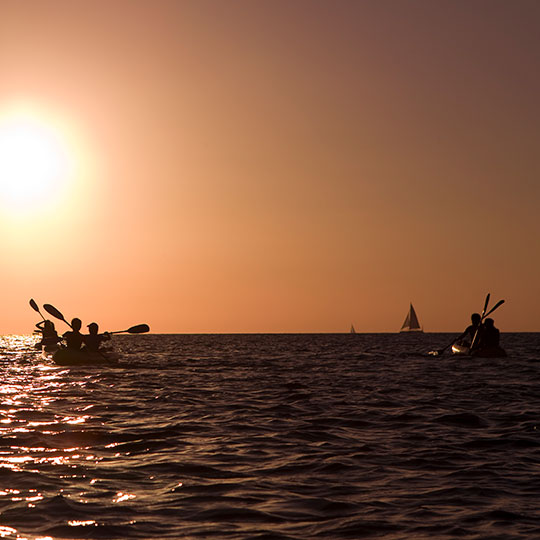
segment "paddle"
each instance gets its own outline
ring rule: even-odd
[[[150,329],[147,324],[140,324],[131,327],[125,330],[119,331],[108,332],[105,334],[114,334],[125,333],[138,334],[148,332]],[[110,362],[109,358],[98,349],[97,352],[106,360]]]
[[[483,319],[485,318],[499,307],[506,301],[503,299],[496,303],[490,310],[490,311],[485,314],[482,318]]]
[[[488,304],[490,296],[489,292],[486,298],[483,310],[482,310],[480,323],[477,328],[474,335],[470,346],[470,350],[472,350],[474,345],[476,342],[480,328],[481,328],[481,323],[485,317],[486,315],[486,311]]]
[[[442,355],[446,349],[452,345],[456,340],[456,338],[453,338],[453,340],[451,342],[441,349],[432,351],[429,351],[428,355],[437,356]]]
[[[486,297],[484,306],[481,316],[482,319],[485,315],[486,311],[490,298],[490,293],[488,293]]]
[[[63,315],[58,309],[53,306],[49,304],[44,304],[43,306],[46,311],[54,317],[59,319],[66,323],[72,329],[72,325],[65,319]]]
[[[147,324],[140,324],[131,327],[126,330],[110,332],[107,333],[111,334],[128,333],[134,334],[137,334],[149,332],[150,328]]]
[[[33,309],[41,316],[44,321],[45,319],[40,311],[40,310],[37,304],[34,299],[30,299],[29,303],[32,308]]]

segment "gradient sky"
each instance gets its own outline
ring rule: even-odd
[[[535,0],[361,0],[189,0],[39,1],[0,0],[0,120],[21,112],[56,134],[67,160],[63,185],[40,205],[0,203],[0,280],[3,294],[0,309],[0,333],[28,333],[39,319],[27,302],[52,303],[67,316],[98,321],[102,329],[119,330],[145,321],[157,332],[342,332],[354,324],[358,332],[398,332],[411,300],[426,331],[459,331],[466,325],[471,311],[481,311],[486,292],[507,302],[493,315],[501,331],[540,331],[540,196],[540,3]]]

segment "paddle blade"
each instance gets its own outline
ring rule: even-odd
[[[149,332],[150,328],[147,324],[140,324],[132,327],[131,327],[124,332],[127,332],[133,334],[137,334]]]
[[[62,313],[53,306],[49,304],[44,304],[43,307],[48,313],[54,317],[64,321],[65,322],[67,322],[64,317]]]
[[[482,313],[482,317],[486,312],[487,308],[490,298],[490,293],[488,293],[486,297],[484,307]]]
[[[491,310],[487,313],[486,313],[485,317],[490,314],[503,304],[506,301],[503,299],[496,303]]]
[[[29,303],[32,308],[33,309],[37,312],[39,313],[39,311],[40,311],[38,306],[34,299],[30,299]]]

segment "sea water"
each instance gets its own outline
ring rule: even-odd
[[[144,335],[113,338],[122,357],[118,367],[58,367],[33,350],[34,336],[5,336],[0,339],[0,538],[163,538],[255,540],[383,538],[387,539],[540,538],[540,334],[502,334],[508,358],[484,359],[427,355],[428,350],[441,348],[453,338],[448,334],[401,335],[397,334],[304,335]]]

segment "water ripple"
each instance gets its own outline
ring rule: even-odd
[[[8,336],[0,337],[0,364],[4,373],[0,396],[0,538],[190,538],[278,540],[364,538],[531,538],[540,536],[539,483],[540,443],[538,413],[540,407],[539,334],[510,334],[502,336],[510,357],[503,359],[431,358],[426,352],[448,342],[451,336],[440,334],[417,335],[335,335],[125,336],[115,341],[123,360],[115,368],[58,367],[41,358],[33,348],[34,337]]]

